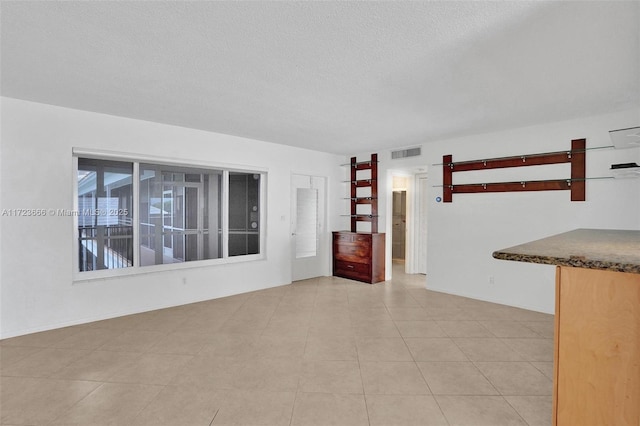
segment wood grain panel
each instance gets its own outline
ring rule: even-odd
[[[385,258],[384,254],[385,244],[385,233],[358,233],[346,231],[335,231],[333,234],[333,275],[365,282],[370,283],[374,283],[384,281],[385,277]]]
[[[559,152],[539,154],[534,154],[500,158],[454,163],[453,168],[453,172],[503,168],[543,165],[564,163],[568,162],[568,155],[566,151],[559,151]]]
[[[443,158],[443,202],[448,203],[452,202],[452,177],[453,169],[450,164],[452,163],[452,155],[444,155]]]
[[[456,194],[469,193],[474,193],[515,192],[547,191],[556,190],[568,190],[572,188],[571,181],[559,179],[557,180],[533,181],[511,182],[490,183],[480,184],[465,184],[453,185],[452,193]]]
[[[558,301],[556,320],[557,357],[555,382],[557,387],[554,414],[555,424],[559,426],[592,425],[636,426],[640,424],[640,275],[578,268],[560,267],[557,295]]]
[[[553,370],[553,385],[552,408],[552,426],[557,426],[557,412],[558,390],[558,370],[559,360],[558,362],[559,354],[559,334],[560,318],[561,314],[560,309],[560,289],[561,267],[556,265],[555,284],[555,306],[554,329],[554,347]]]
[[[371,263],[371,245],[359,244],[337,244],[334,248],[334,258],[337,260],[342,260],[351,262],[364,263]]]
[[[572,183],[571,190],[571,201],[585,201],[586,193],[586,139],[578,139],[572,140],[571,173],[571,179]]]

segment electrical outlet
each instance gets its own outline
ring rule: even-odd
[[[493,275],[490,275],[488,278],[488,282],[490,285],[494,285],[495,283],[495,279]]]

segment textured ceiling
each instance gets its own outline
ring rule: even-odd
[[[451,137],[640,107],[640,2],[426,2],[125,2],[49,2],[1,1],[1,92],[3,96],[247,137],[341,154],[408,146]]]

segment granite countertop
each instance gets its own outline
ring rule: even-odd
[[[578,229],[572,231],[493,252],[493,257],[497,259],[575,267],[623,272],[640,274],[640,230],[635,230]]]

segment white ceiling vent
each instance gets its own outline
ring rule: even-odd
[[[409,157],[420,156],[421,154],[421,147],[417,147],[415,148],[411,148],[402,150],[392,151],[391,154],[391,158],[393,159],[397,159]]]

